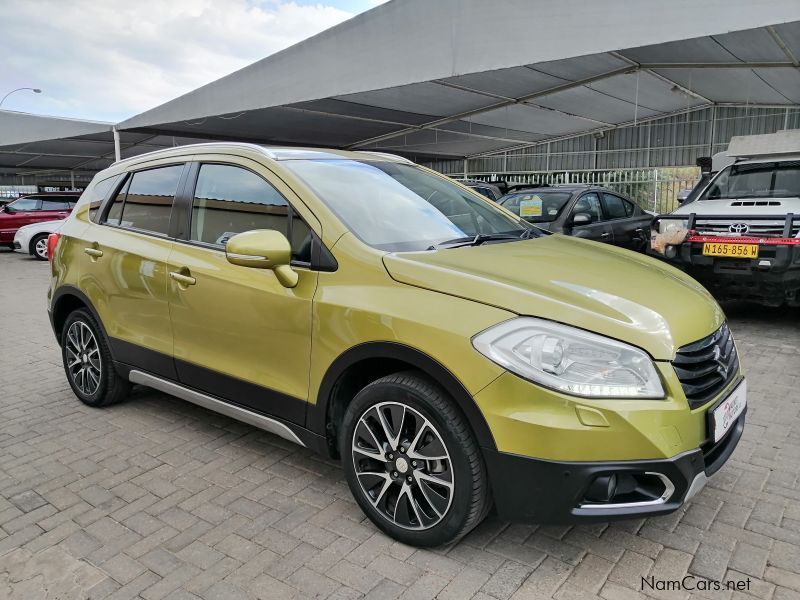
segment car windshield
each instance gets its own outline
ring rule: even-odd
[[[511,242],[532,229],[527,224],[499,209],[492,203],[443,178],[409,164],[381,161],[342,159],[329,160],[287,160],[283,164],[303,181],[322,201],[326,203],[358,238],[376,248],[388,251],[413,251],[429,249],[443,243],[465,238],[506,235]]]
[[[776,162],[732,165],[721,171],[701,196],[700,200],[752,198],[800,197],[800,165],[794,161],[782,163]]]
[[[519,215],[527,221],[537,223],[551,222],[556,219],[572,195],[572,192],[547,192],[538,191],[509,194],[498,202],[505,208]]]
[[[34,197],[22,197],[7,204],[5,209],[9,212],[19,212],[36,210],[39,201]]]

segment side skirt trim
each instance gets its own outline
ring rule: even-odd
[[[219,400],[173,382],[132,368],[128,375],[129,380],[133,383],[147,386],[205,408],[259,428],[279,436],[287,440],[306,447],[302,440],[286,425],[276,420]]]

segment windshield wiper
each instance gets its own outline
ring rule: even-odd
[[[435,250],[441,248],[453,248],[469,246],[477,246],[490,241],[530,239],[533,234],[534,229],[525,229],[521,235],[507,234],[478,234],[474,236],[461,237],[449,240],[430,246],[427,250]]]

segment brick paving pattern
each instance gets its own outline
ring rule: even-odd
[[[730,307],[728,312],[749,379],[749,423],[734,456],[694,501],[676,514],[658,518],[580,527],[515,525],[491,518],[454,547],[422,551],[391,541],[372,526],[354,503],[338,466],[270,434],[149,390],[138,390],[130,401],[107,409],[89,409],[75,399],[67,384],[44,308],[49,267],[24,255],[0,251],[0,338],[4,344],[0,368],[0,598],[142,598],[149,600],[268,598],[422,598],[498,600],[532,598],[689,598],[690,592],[642,589],[641,577],[751,580],[749,592],[697,591],[696,598],[800,598],[800,310]]]

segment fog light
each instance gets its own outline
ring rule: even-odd
[[[677,255],[677,250],[676,246],[672,245],[668,245],[665,249],[665,256],[668,258],[675,258]]]
[[[607,502],[612,499],[616,492],[617,482],[617,478],[616,474],[611,474],[597,477],[590,486],[586,494],[586,499],[593,502]]]

